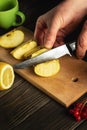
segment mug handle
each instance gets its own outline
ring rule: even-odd
[[[19,26],[23,24],[25,20],[25,16],[24,13],[23,13],[20,11],[19,11],[15,14],[20,17],[20,22],[15,21],[13,24],[13,26]],[[17,18],[16,17],[16,19],[17,19]]]

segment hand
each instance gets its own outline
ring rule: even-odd
[[[46,48],[50,48],[58,46],[64,43],[64,39],[69,33],[73,31],[76,27],[82,20],[85,15],[86,15],[87,11],[87,0],[66,0],[48,12],[39,17],[37,21],[35,30],[34,35],[35,38],[39,44],[46,47]],[[77,57],[79,58],[83,58],[87,49],[87,21],[86,21],[83,27],[82,32],[81,32],[77,42],[77,48],[76,53],[77,51]]]

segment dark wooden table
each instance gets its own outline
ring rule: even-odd
[[[0,91],[0,130],[86,130],[87,128],[87,120],[84,120],[80,122],[76,122],[74,118],[69,114],[68,108],[66,108],[60,104],[49,97],[41,91],[31,84],[15,73],[15,81],[11,89],[4,91]],[[32,0],[32,2],[27,0],[19,0],[20,5],[20,9],[26,14],[26,20],[24,24],[24,26],[25,26],[33,31],[34,29],[36,20],[39,15],[46,11],[47,11],[48,8],[52,8],[56,3],[54,3],[54,0],[49,0],[45,2],[46,4],[43,4],[43,2],[44,1],[36,0]],[[79,98],[77,102],[85,97],[87,97],[87,94],[84,94],[80,99]],[[6,30],[0,29],[0,34],[2,34],[6,32]],[[44,10],[43,6],[44,5],[45,9]],[[49,5],[50,2],[50,7]]]

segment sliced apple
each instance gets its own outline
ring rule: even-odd
[[[36,41],[32,40],[30,40],[26,42],[17,47],[10,52],[10,53],[15,59],[22,60],[24,59],[24,54],[29,51],[30,51],[37,46],[37,45]]]
[[[24,59],[26,59],[31,58],[32,54],[39,50],[40,50],[41,47],[39,46],[37,46],[28,51],[24,54]]]
[[[58,73],[60,69],[60,63],[58,59],[55,60],[47,61],[43,63],[38,64],[34,66],[34,71],[36,75],[43,77],[49,77],[54,75]],[[33,53],[31,57],[32,57],[32,58],[45,52],[49,50],[45,48],[43,48]]]
[[[45,52],[49,50],[46,48],[40,48],[40,49],[31,54],[31,58],[32,58]]]
[[[39,75],[37,76],[45,77],[49,77],[54,75],[58,73],[60,69],[60,64],[58,58],[57,60],[53,60],[42,63],[38,64],[35,66],[34,65],[34,70],[35,74]]]
[[[7,33],[2,35],[1,37],[0,35],[0,46],[6,48],[12,48],[16,47],[21,44],[24,40],[24,32],[20,30],[16,29],[13,30]]]

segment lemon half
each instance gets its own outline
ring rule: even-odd
[[[9,89],[12,85],[14,81],[15,76],[13,68],[10,64],[4,62],[0,62],[0,90],[4,90]]]

